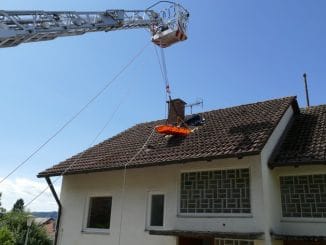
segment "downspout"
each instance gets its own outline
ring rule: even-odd
[[[56,192],[49,176],[46,176],[45,178],[52,193],[58,205],[58,213],[56,227],[55,234],[54,245],[57,245],[58,239],[59,230],[60,226],[60,222],[62,206],[59,198]]]

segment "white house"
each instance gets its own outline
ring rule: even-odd
[[[45,177],[51,187],[51,176],[63,175],[61,198],[57,200],[61,207],[61,217],[58,230],[57,245],[100,245],[104,244],[121,245],[207,245],[310,244],[326,244],[326,106],[318,106],[300,110],[294,96],[201,113],[204,123],[196,126],[192,133],[185,137],[166,137],[153,131],[155,125],[164,124],[164,120],[139,124],[40,173],[38,177]],[[170,124],[184,113],[184,103],[178,99],[171,102],[175,105],[170,107],[169,118]]]

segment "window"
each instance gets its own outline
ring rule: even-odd
[[[163,226],[164,222],[164,195],[162,194],[152,194],[151,197],[151,202],[150,221],[150,226]]]
[[[248,214],[251,212],[250,197],[250,192],[249,169],[232,169],[228,170],[224,170],[206,171],[181,173],[181,180],[180,203],[180,213],[191,214],[216,214],[220,213],[227,214]]]
[[[254,242],[250,240],[242,240],[226,239],[216,239],[215,241],[215,245],[254,245]]]
[[[178,239],[178,244],[181,245],[213,245],[214,243],[214,239],[212,238],[203,238],[185,237],[179,236]]]
[[[87,228],[102,229],[109,229],[110,227],[111,210],[112,202],[112,197],[91,197],[89,203],[89,208],[87,224]]]
[[[326,174],[318,174],[316,175],[310,175],[288,176],[281,176],[280,179],[281,197],[282,209],[283,217],[289,217],[326,218]]]

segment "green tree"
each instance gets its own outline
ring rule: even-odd
[[[14,234],[5,226],[0,228],[0,244],[3,245],[15,245],[16,243],[15,239],[14,238]]]
[[[0,191],[0,216],[3,216],[1,215],[7,211],[2,207],[2,205],[1,200],[2,194]]]
[[[23,200],[19,198],[13,208],[13,211],[5,213],[0,217],[0,245],[24,245],[26,234],[28,229],[27,225],[27,221],[28,213],[23,210]],[[34,223],[30,226],[28,245],[51,245],[52,243],[48,237],[44,228]]]
[[[15,212],[23,212],[24,210],[24,200],[22,199],[18,199],[14,205],[13,204],[13,209],[11,209]]]
[[[24,212],[9,212],[5,214],[4,218],[6,222],[6,225],[8,228],[14,235],[16,242],[13,244],[18,245],[23,245],[25,240],[27,229],[27,219],[28,213]],[[28,245],[50,245],[52,244],[45,231],[42,227],[34,223],[33,222],[30,228]]]

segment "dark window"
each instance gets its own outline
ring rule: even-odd
[[[242,240],[226,239],[216,239],[216,245],[253,245],[254,243],[253,241],[249,240]]]
[[[110,228],[111,207],[112,203],[112,197],[92,197],[91,199],[90,197],[89,212],[87,226],[87,228],[108,229]]]
[[[179,245],[213,245],[214,243],[214,239],[212,238],[200,238],[184,237],[179,237]]]
[[[151,211],[150,222],[150,226],[163,226],[164,207],[164,195],[158,194],[156,194],[151,196]]]

